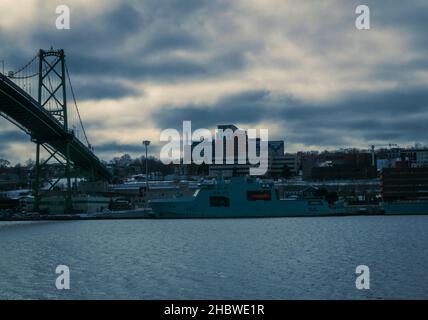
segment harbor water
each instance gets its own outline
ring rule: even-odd
[[[355,216],[349,217],[185,220],[130,220],[0,222],[0,299],[297,299],[389,299],[428,298],[428,216]],[[70,268],[70,290],[58,290],[54,284],[58,275],[54,271],[59,264]],[[370,271],[370,290],[357,290],[355,283],[357,276],[355,272],[358,265],[367,265]]]

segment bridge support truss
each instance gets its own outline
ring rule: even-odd
[[[66,142],[66,150],[65,154],[61,154],[48,145],[53,137],[43,136],[31,137],[36,144],[35,185],[34,184],[35,194],[35,210],[39,211],[42,197],[41,188],[41,176],[43,168],[47,165],[49,161],[55,161],[63,167],[64,171],[63,177],[66,181],[65,212],[72,212],[73,208],[72,201],[72,196],[71,169],[72,163],[70,159],[70,143],[73,136],[68,127],[67,106],[67,99],[65,61],[65,55],[63,50],[40,50],[38,55],[39,59],[39,68],[38,101],[40,106],[46,110],[61,123],[65,131],[70,133],[69,137]],[[40,156],[42,148],[48,153],[48,159],[42,162]],[[49,191],[53,189],[62,178],[58,178],[54,183],[50,183]]]
[[[46,178],[55,177],[56,181],[51,181],[49,189],[54,189],[61,180],[66,180],[66,191],[64,199],[65,212],[73,212],[72,191],[72,177],[83,176],[92,181],[100,180],[109,181],[112,175],[108,168],[104,164],[94,153],[86,135],[80,116],[67,67],[63,50],[42,50],[21,68],[6,75],[0,73],[0,115],[31,136],[31,140],[36,144],[36,162],[33,173],[33,185],[35,197],[35,209],[40,210],[41,199],[45,194],[40,186],[45,179],[45,172],[50,171]],[[67,108],[67,92],[68,88],[76,110]],[[82,131],[86,142],[81,141],[78,136],[80,128]],[[39,88],[37,92],[31,91],[35,87]]]

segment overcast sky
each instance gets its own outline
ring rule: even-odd
[[[150,139],[159,147],[159,131],[168,128],[180,128],[183,120],[191,120],[194,128],[213,128],[218,124],[233,123],[243,128],[268,128],[271,139],[285,139],[286,151],[351,147],[366,147],[372,143],[396,143],[405,146],[418,142],[427,144],[428,102],[428,0],[380,1],[224,0],[157,0],[143,1],[87,0],[70,1],[22,0],[0,0],[0,60],[5,60],[6,70],[16,69],[33,57],[39,48],[64,48],[87,135],[99,156],[107,160],[116,155],[127,152],[136,155],[142,154],[141,140]],[[34,147],[27,136],[1,117],[0,122],[0,157],[22,162],[34,155]],[[367,4],[371,11],[371,30],[362,31],[355,28],[355,7],[360,4]],[[56,30],[55,25],[57,4],[67,4],[71,10],[71,30]]]

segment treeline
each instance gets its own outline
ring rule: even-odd
[[[0,178],[6,180],[10,177],[14,177],[16,179],[26,179],[29,173],[32,169],[34,165],[34,163],[32,160],[28,160],[25,164],[18,163],[14,165],[12,165],[10,161],[5,159],[0,159]]]
[[[135,175],[142,174],[146,174],[146,161],[145,157],[132,158],[129,154],[125,154],[120,157],[114,158],[106,164],[112,169],[113,179],[113,183],[119,183],[124,181],[128,177]],[[163,164],[160,160],[153,157],[147,157],[147,167],[149,174],[155,173],[161,175],[167,175],[175,173],[175,168],[174,164],[168,165]]]
[[[124,181],[129,176],[141,174],[145,175],[146,171],[146,161],[145,156],[133,159],[128,153],[124,155],[113,159],[109,163],[105,163],[113,170],[113,183],[119,183]],[[157,175],[164,176],[174,174],[179,174],[207,176],[209,171],[207,164],[198,165],[194,164],[183,165],[171,164],[165,165],[158,159],[154,157],[148,157],[147,162],[148,171],[149,175]]]
[[[145,175],[146,171],[146,161],[145,156],[133,158],[128,154],[125,154],[120,157],[116,157],[107,162],[104,160],[104,164],[109,167],[113,175],[113,183],[121,183],[131,176],[140,174]],[[158,159],[154,157],[147,157],[147,167],[149,175],[155,175],[164,176],[174,174],[202,175],[208,175],[208,165],[203,164],[201,165],[190,164],[188,165],[164,164]],[[0,179],[5,180],[29,180],[33,179],[35,162],[30,159],[23,165],[19,163],[13,166],[11,162],[5,159],[0,159]],[[57,163],[45,165],[41,173],[42,179],[57,177],[63,174],[63,167]],[[41,159],[41,164],[45,161]]]

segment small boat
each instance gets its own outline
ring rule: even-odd
[[[212,184],[202,184],[193,196],[180,196],[168,199],[149,200],[149,205],[153,211],[152,216],[158,218],[238,218],[261,217],[305,217],[326,216],[343,215],[343,203],[336,201],[331,201],[331,198],[310,195],[291,199],[280,199],[278,192],[273,183],[263,183],[261,180],[250,177],[234,177],[229,181],[219,180]]]

